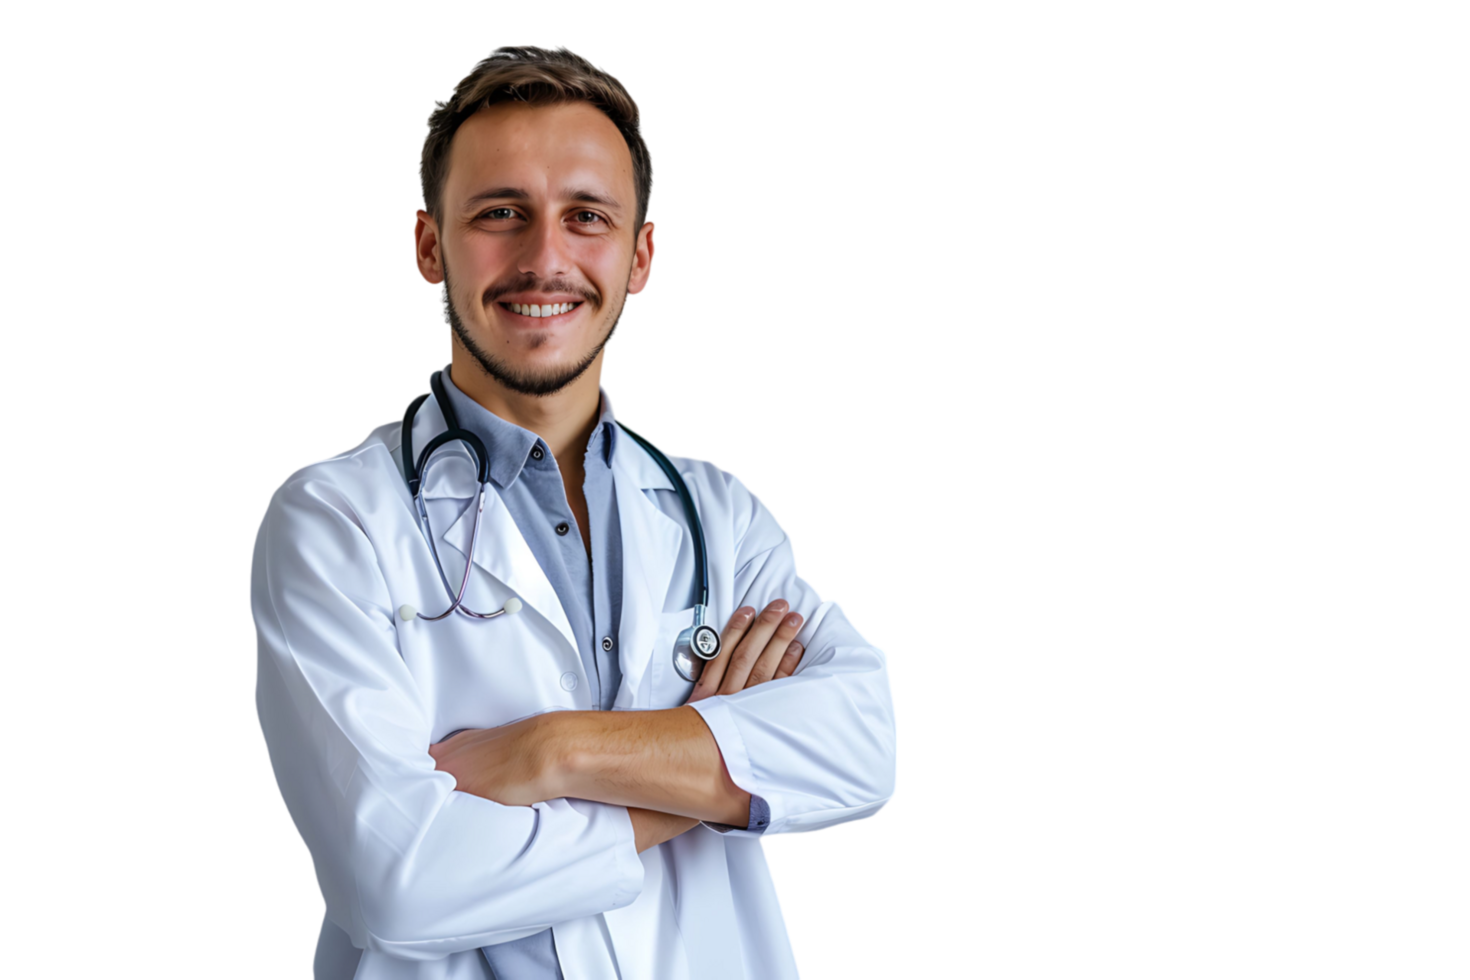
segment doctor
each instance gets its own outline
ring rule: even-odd
[[[504,47],[476,67],[432,116],[421,162],[425,205],[416,222],[417,267],[428,282],[444,283],[452,359],[407,433],[416,451],[457,421],[484,444],[489,483],[476,541],[477,461],[461,441],[440,448],[421,485],[430,531],[423,533],[401,462],[402,424],[380,426],[358,447],[293,474],[273,497],[256,541],[251,594],[259,641],[258,711],[281,791],[312,856],[327,908],[314,964],[317,978],[786,978],[797,974],[760,841],[763,834],[812,830],[875,813],[894,791],[895,738],[884,657],[796,573],[791,546],[772,516],[739,481],[706,462],[674,460],[698,510],[708,555],[711,623],[723,627],[721,649],[694,684],[680,676],[670,655],[696,604],[695,534],[669,476],[617,423],[599,383],[604,352],[628,297],[646,287],[654,253],[653,224],[645,222],[652,173],[634,102],[617,81],[570,52]],[[467,570],[466,608],[520,611],[490,619],[437,614],[450,607],[430,541],[454,587]]]

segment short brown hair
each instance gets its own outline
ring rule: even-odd
[[[552,51],[533,46],[499,47],[459,82],[449,102],[440,102],[429,118],[429,133],[423,146],[420,171],[426,210],[438,219],[452,140],[458,128],[476,112],[501,102],[519,101],[532,105],[552,105],[581,101],[588,102],[610,118],[624,138],[631,153],[637,202],[636,234],[646,216],[652,181],[651,159],[639,131],[639,109],[620,81],[563,47]]]

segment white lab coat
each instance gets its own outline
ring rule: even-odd
[[[399,425],[381,426],[356,449],[293,474],[272,499],[256,543],[252,593],[259,640],[258,710],[280,789],[312,856],[327,908],[315,964],[318,978],[489,978],[478,948],[551,928],[566,980],[795,978],[796,969],[758,835],[700,826],[639,856],[625,808],[569,798],[516,808],[455,791],[454,777],[435,770],[427,747],[456,729],[499,726],[540,712],[592,708],[584,666],[556,593],[491,487],[467,599],[472,609],[491,610],[517,595],[525,610],[487,622],[456,615],[440,622],[402,621],[394,612],[405,603],[435,614],[448,604],[399,467]],[[797,675],[698,704],[735,782],[770,805],[770,833],[805,831],[873,814],[894,791],[895,734],[884,656],[861,638],[840,610],[797,577],[789,541],[770,514],[737,480],[708,463],[677,459],[703,520],[709,554],[712,624],[721,629],[734,608],[784,598],[806,618],[800,636],[807,649]],[[613,464],[624,557],[620,655],[622,679],[614,710],[673,708],[691,693],[670,662],[674,637],[691,622],[694,577],[691,537],[670,483],[645,451],[623,438]],[[431,470],[425,489],[446,569],[461,569],[470,538],[476,485],[469,455],[457,453]],[[414,446],[423,447],[445,424],[431,397],[416,416]]]

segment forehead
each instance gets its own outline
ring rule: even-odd
[[[543,107],[508,101],[480,111],[460,125],[452,142],[445,188],[445,204],[452,207],[489,187],[519,187],[536,196],[555,197],[570,189],[600,191],[631,209],[635,195],[631,154],[621,133],[607,116],[585,101]]]

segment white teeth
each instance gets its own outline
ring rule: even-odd
[[[569,312],[578,304],[568,302],[557,304],[528,304],[512,303],[508,304],[512,312],[536,318],[549,317]]]

